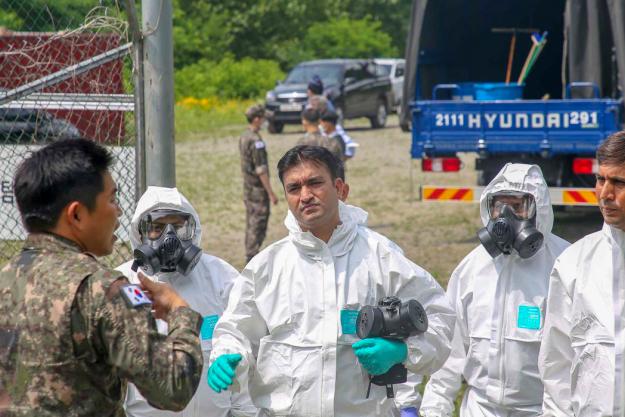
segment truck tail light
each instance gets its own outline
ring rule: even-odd
[[[598,172],[598,164],[596,159],[592,158],[573,158],[573,164],[572,168],[574,174],[594,174]]]
[[[427,172],[456,172],[460,170],[462,164],[460,159],[456,157],[445,157],[441,158],[422,158],[422,171]]]

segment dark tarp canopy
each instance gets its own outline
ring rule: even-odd
[[[410,21],[410,27],[407,38],[405,54],[405,68],[403,90],[400,117],[400,126],[407,131],[410,124],[411,116],[408,106],[415,98],[416,74],[418,65],[418,60],[421,31],[428,0],[413,0]]]
[[[526,81],[525,94],[526,98],[562,97],[565,84],[574,81],[589,81],[597,84],[603,96],[620,96],[620,92],[625,91],[625,0],[470,0],[413,0],[411,22],[405,54],[406,68],[400,125],[405,129],[410,123],[409,103],[415,99],[415,91],[419,90],[422,100],[430,97],[434,84],[473,81],[495,82],[504,80],[510,37],[492,33],[491,29],[498,27],[536,28],[549,31],[547,45]],[[528,36],[518,35],[512,79],[516,80],[531,44]]]

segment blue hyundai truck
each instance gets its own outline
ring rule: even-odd
[[[406,54],[406,72],[400,126],[412,133],[411,157],[420,159],[423,171],[457,171],[462,168],[459,153],[475,153],[478,185],[486,185],[506,162],[534,163],[540,166],[549,185],[555,187],[593,187],[597,165],[594,158],[597,147],[606,137],[623,128],[623,92],[625,88],[625,1],[540,0],[414,0]]]

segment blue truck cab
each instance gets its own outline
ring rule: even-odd
[[[625,40],[616,37],[615,25],[625,25],[614,15],[608,32],[600,26],[581,29],[587,36],[580,35],[581,23],[592,18],[593,14],[579,8],[576,0],[554,0],[549,2],[521,1],[461,1],[447,0],[432,1],[414,0],[413,5],[411,36],[406,53],[407,68],[404,95],[405,116],[400,124],[410,126],[412,135],[411,156],[421,160],[425,171],[455,171],[462,166],[456,162],[459,153],[475,152],[479,186],[487,184],[506,162],[535,163],[541,167],[549,185],[560,187],[593,187],[596,168],[595,153],[598,145],[608,136],[622,129],[623,111],[622,91],[625,80],[625,47]],[[534,70],[524,79],[515,76],[524,70],[523,62],[532,46],[532,39],[520,29],[535,25],[542,31],[549,31],[549,42],[534,64]],[[595,4],[606,17],[617,13],[608,3],[598,0]],[[601,50],[589,54],[587,46],[598,39]],[[494,32],[495,27],[506,27],[504,31]],[[455,19],[465,24],[454,24]]]

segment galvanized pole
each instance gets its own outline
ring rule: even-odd
[[[144,0],[142,4],[143,36],[145,116],[145,125],[146,145],[145,156],[147,185],[153,185],[167,187],[175,187],[175,175],[174,120],[173,48],[172,29],[172,2],[168,0]]]
[[[133,76],[135,107],[134,112],[136,133],[135,152],[135,203],[139,200],[147,188],[146,181],[145,153],[146,145],[145,131],[144,80],[143,49],[143,37],[136,10],[135,4],[135,0],[126,0],[125,2],[133,44]]]

